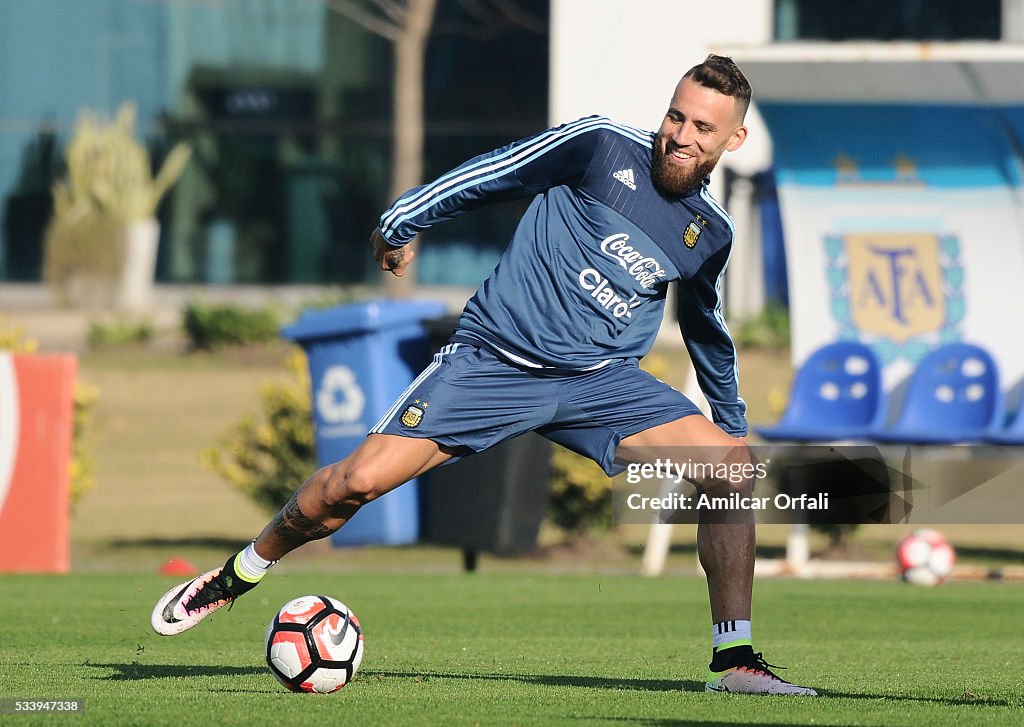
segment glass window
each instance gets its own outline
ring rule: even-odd
[[[389,43],[336,13],[322,15],[323,67],[308,69],[295,62],[194,65],[187,80],[189,121],[169,125],[195,142],[200,189],[192,198],[193,234],[178,242],[188,255],[167,253],[161,271],[167,279],[194,279],[219,282],[356,283],[377,280],[378,273],[369,256],[368,237],[381,212],[390,204],[392,47]],[[517,7],[543,23],[538,29],[504,25],[498,16],[482,19],[468,15],[464,3],[439,3],[424,69],[424,182],[480,153],[542,130],[547,118],[547,34],[548,0],[518,0]],[[490,272],[511,235],[523,206],[510,204],[487,207],[427,231],[416,263],[420,283],[476,286]]]
[[[775,40],[781,41],[819,40],[824,41],[867,40],[894,41],[930,41],[997,40],[1001,38],[1002,0],[860,0],[844,3],[821,0],[775,0]]]

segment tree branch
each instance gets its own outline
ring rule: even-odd
[[[459,0],[459,4],[468,15],[476,20],[482,25],[487,26],[491,26],[500,21],[500,18],[496,18],[493,14],[493,9],[489,7],[488,3],[477,0]]]
[[[547,33],[547,24],[545,20],[533,16],[526,12],[513,0],[490,0],[486,2],[479,0],[459,0],[459,4],[469,18],[469,22],[453,20],[436,24],[436,32],[462,36],[481,41],[493,39],[515,28],[521,28],[529,32],[543,35]]]
[[[542,35],[548,33],[548,23],[545,19],[532,15],[524,10],[513,0],[491,0],[492,5],[514,25],[534,33]]]
[[[407,8],[391,0],[369,0],[379,8],[381,12],[391,19],[396,25],[400,25],[404,24],[405,19],[407,12]]]
[[[322,0],[327,8],[351,20],[367,30],[392,42],[397,42],[401,31],[401,26],[386,21],[368,12],[358,5],[350,0]]]

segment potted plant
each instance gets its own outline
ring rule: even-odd
[[[67,178],[54,186],[54,215],[47,232],[45,276],[65,302],[78,306],[114,307],[131,312],[144,311],[150,303],[155,272],[159,227],[155,216],[158,203],[183,172],[191,153],[188,145],[180,143],[173,147],[157,174],[153,176],[149,153],[134,135],[136,113],[134,105],[125,102],[119,109],[113,121],[108,122],[89,112],[82,112],[66,153]]]

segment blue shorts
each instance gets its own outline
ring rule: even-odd
[[[370,432],[431,439],[441,445],[463,450],[462,455],[481,451],[530,430],[597,462],[610,477],[625,469],[613,462],[620,440],[645,430],[701,411],[680,392],[641,369],[635,360],[616,360],[594,371],[572,372],[528,368],[507,361],[486,348],[464,343],[449,343],[399,397]]]

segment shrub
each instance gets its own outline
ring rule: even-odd
[[[236,305],[211,305],[196,300],[186,306],[183,316],[183,327],[192,347],[196,349],[210,350],[227,346],[271,342],[279,339],[279,326],[277,314],[268,308],[250,310]]]
[[[74,398],[72,456],[70,467],[70,505],[73,509],[85,494],[96,487],[95,462],[90,444],[94,410],[100,394],[99,387],[79,381],[76,385]]]
[[[73,508],[85,494],[96,487],[95,464],[89,441],[92,428],[93,414],[100,393],[98,387],[82,382],[76,382],[74,395],[72,427],[73,431],[72,448],[69,478],[69,507]],[[17,354],[32,354],[38,350],[38,341],[27,336],[22,328],[0,325],[0,351],[6,351]]]
[[[286,503],[302,481],[312,473],[316,464],[310,385],[306,358],[301,349],[294,347],[287,358],[286,367],[292,378],[284,384],[265,384],[261,390],[262,411],[260,417],[247,415],[199,457],[203,465],[249,496],[259,505],[272,514]]]
[[[87,336],[87,343],[89,348],[96,349],[115,346],[124,346],[144,344],[152,340],[155,330],[152,321],[146,319],[139,321],[124,319],[118,319],[108,322],[94,321],[90,323]]]
[[[611,481],[601,468],[591,460],[557,445],[553,448],[549,510],[549,517],[552,522],[572,536],[577,537],[593,529],[608,530],[613,523]]]
[[[3,322],[2,316],[0,318],[0,339],[0,350],[14,354],[30,354],[35,353],[38,349],[38,341],[27,336],[22,326],[10,326]]]
[[[740,323],[736,330],[734,338],[737,346],[752,348],[779,348],[788,346],[790,342],[790,318],[788,309],[784,305],[777,303],[769,303],[761,313]]]

